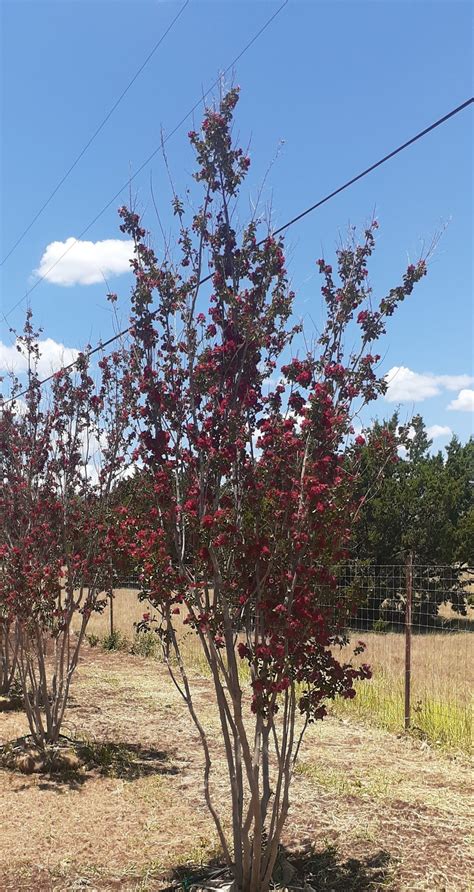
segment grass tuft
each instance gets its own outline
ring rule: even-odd
[[[76,750],[79,757],[87,769],[99,768],[101,774],[114,777],[119,777],[130,772],[135,763],[135,756],[125,745],[91,740],[86,740],[76,743]]]
[[[447,692],[444,698],[437,697],[427,690],[413,703],[411,715],[411,733],[415,736],[443,749],[470,753],[472,748],[472,714],[469,702],[461,701]],[[376,670],[372,680],[356,683],[357,695],[353,700],[335,699],[330,711],[341,717],[347,717],[372,724],[389,731],[400,732],[404,726],[404,696],[403,679],[390,676],[382,671]]]

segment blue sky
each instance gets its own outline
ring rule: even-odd
[[[279,225],[470,96],[472,92],[472,8],[471,3],[406,0],[345,3],[291,0],[235,67],[235,81],[242,88],[235,129],[244,145],[250,141],[251,169],[239,212],[243,223],[274,154],[262,198],[272,206],[273,224]],[[436,434],[435,448],[443,448],[449,437],[448,428],[465,440],[473,431],[472,176],[472,106],[288,231],[287,249],[298,314],[303,316],[310,337],[322,316],[316,260],[323,253],[329,260],[349,224],[363,226],[375,209],[381,228],[370,274],[376,295],[397,283],[405,266],[436,233],[443,231],[427,277],[394,319],[382,346],[385,370],[398,369],[387,398],[371,409],[371,415],[388,416],[399,402],[403,419],[418,410]],[[3,258],[62,176],[183,3],[130,0],[58,1],[3,0],[1,7],[2,214],[1,253]],[[35,282],[34,271],[59,254],[53,243],[77,237],[159,143],[161,129],[169,133],[257,31],[280,3],[191,0],[171,32],[64,185],[2,268],[0,307],[5,314]],[[29,296],[36,320],[43,327],[48,356],[112,335],[114,325],[104,283],[64,285],[73,276],[87,282],[92,262],[122,270],[127,264],[119,245],[70,251],[68,264],[55,267],[61,283],[42,281]],[[171,228],[170,190],[160,153],[134,181],[131,190],[159,249],[160,233],[150,194],[150,173],[164,227]],[[185,135],[194,121],[190,118],[166,145],[177,192],[188,188],[194,160]],[[83,237],[95,243],[120,238],[116,208],[128,198],[126,190]],[[126,273],[108,277],[109,286],[123,298],[121,321],[126,323],[130,276]],[[0,366],[12,362],[12,338],[3,319],[0,328]],[[20,329],[24,303],[7,320]]]

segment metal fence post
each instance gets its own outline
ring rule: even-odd
[[[109,611],[110,629],[110,633],[111,639],[114,635],[114,620],[113,597],[113,593],[109,594]]]
[[[411,721],[411,646],[412,624],[413,573],[413,554],[410,552],[407,558],[406,567],[406,598],[405,621],[405,681],[404,704],[404,726],[405,730],[409,730]]]

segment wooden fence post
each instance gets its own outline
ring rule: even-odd
[[[412,624],[413,575],[413,555],[411,551],[407,557],[406,566],[406,598],[405,621],[405,681],[404,704],[404,726],[405,730],[409,730],[411,721],[411,646]]]

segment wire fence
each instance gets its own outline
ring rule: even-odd
[[[347,624],[351,642],[342,652],[341,658],[351,658],[355,641],[362,640],[367,648],[359,659],[372,667],[372,680],[358,683],[357,698],[333,703],[333,711],[340,715],[371,722],[392,730],[410,729],[421,736],[454,747],[469,748],[472,732],[471,692],[474,688],[473,655],[474,633],[474,569],[457,566],[416,564],[410,559],[404,564],[376,565],[361,561],[347,563],[334,569],[336,588],[329,598],[323,587],[320,592],[320,605],[323,610],[337,599],[359,604]],[[108,609],[100,616],[90,618],[90,628],[97,633],[107,634],[114,630],[133,639],[136,623],[140,621],[148,604],[138,600],[139,583],[135,578],[121,580]],[[203,660],[198,638],[188,626],[182,626],[180,632],[186,659],[199,668]]]

